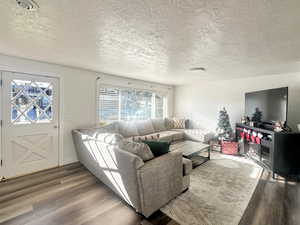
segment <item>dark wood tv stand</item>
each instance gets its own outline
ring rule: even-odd
[[[275,131],[250,126],[240,123],[236,123],[236,138],[240,145],[240,153],[250,158],[265,168],[269,170],[273,173],[273,178],[275,178],[275,174],[286,177],[291,176],[295,176],[299,177],[300,173],[300,133],[292,132],[273,132]],[[263,138],[260,144],[251,141],[247,141],[245,137],[242,141],[241,132],[245,129],[253,131],[263,134]]]

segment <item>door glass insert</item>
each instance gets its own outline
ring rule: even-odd
[[[13,80],[11,83],[11,122],[14,124],[23,124],[44,123],[48,123],[52,121],[53,117],[52,108],[53,110],[53,87],[51,83],[45,82],[36,82],[25,80]]]

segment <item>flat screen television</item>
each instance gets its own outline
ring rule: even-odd
[[[245,96],[245,116],[249,117],[252,121],[256,122],[271,123],[278,121],[287,122],[288,100],[288,87],[283,87],[281,88],[272,89],[246,93]]]

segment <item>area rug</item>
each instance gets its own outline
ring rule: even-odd
[[[191,184],[189,190],[182,194],[162,208],[161,211],[182,225],[238,225],[255,189],[257,185],[263,169],[251,161],[242,157],[224,155],[217,153],[213,153],[211,160],[200,166],[194,169],[191,175]]]

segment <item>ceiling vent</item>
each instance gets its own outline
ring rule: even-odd
[[[37,3],[35,1],[31,0],[16,0],[17,4],[21,7],[29,11],[35,11],[39,9],[39,7]]]
[[[194,67],[189,69],[191,70],[189,71],[205,71],[207,70],[203,67]]]

